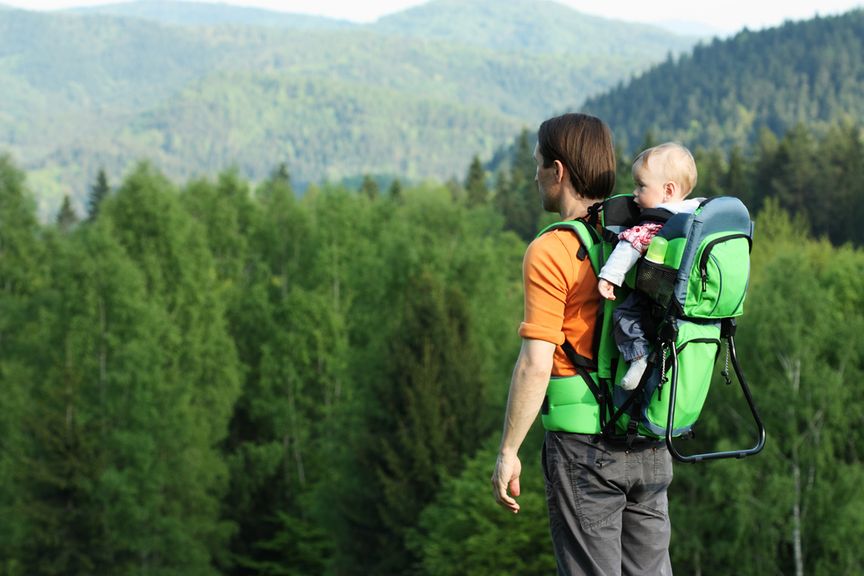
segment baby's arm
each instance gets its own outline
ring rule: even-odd
[[[640,251],[633,247],[629,242],[624,241],[620,241],[599,273],[598,289],[603,297],[610,300],[614,300],[614,287],[622,285],[626,274],[635,264],[641,255]]]

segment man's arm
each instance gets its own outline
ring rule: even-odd
[[[521,474],[521,463],[518,457],[518,451],[537,415],[543,402],[552,368],[555,344],[541,340],[531,339],[523,339],[522,347],[513,372],[505,417],[502,439],[496,464],[492,477],[493,491],[497,502],[515,513],[519,512],[519,505],[514,498],[520,494],[519,478]]]

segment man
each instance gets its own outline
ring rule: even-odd
[[[671,458],[661,441],[641,441],[631,448],[599,436],[599,424],[592,421],[581,434],[547,431],[542,455],[551,532],[559,575],[671,575],[668,551],[670,530],[666,492],[672,477]],[[568,341],[577,355],[592,359],[594,328],[601,299],[597,287],[597,279],[588,258],[579,258],[579,239],[571,230],[553,230],[535,239],[527,249],[523,264],[525,315],[519,331],[523,344],[513,372],[500,448],[492,480],[496,500],[507,509],[518,514],[521,466],[517,453],[543,402],[550,378],[570,378],[584,387],[561,345]],[[612,194],[615,178],[615,154],[609,128],[597,118],[582,114],[568,114],[545,121],[540,127],[534,155],[537,166],[535,177],[545,210],[558,213],[563,221],[586,217],[591,206]],[[596,410],[596,399],[585,393],[585,408]]]

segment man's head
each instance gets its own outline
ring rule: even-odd
[[[602,200],[609,196],[614,189],[616,164],[611,132],[606,124],[591,115],[571,113],[549,119],[543,122],[538,131],[538,140],[534,155],[537,162],[536,180],[542,194],[545,210],[558,211],[562,194],[574,194],[580,198]]]
[[[641,209],[652,208],[665,202],[675,202],[683,200],[695,187],[697,180],[697,170],[693,156],[687,148],[677,142],[668,142],[642,151],[634,160],[632,171],[635,182],[634,197]]]

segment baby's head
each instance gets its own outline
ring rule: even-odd
[[[687,148],[677,142],[667,142],[642,151],[633,162],[632,171],[636,185],[634,192],[636,202],[642,209],[653,208],[662,203],[682,201],[693,190],[697,181],[697,170],[693,156]]]

